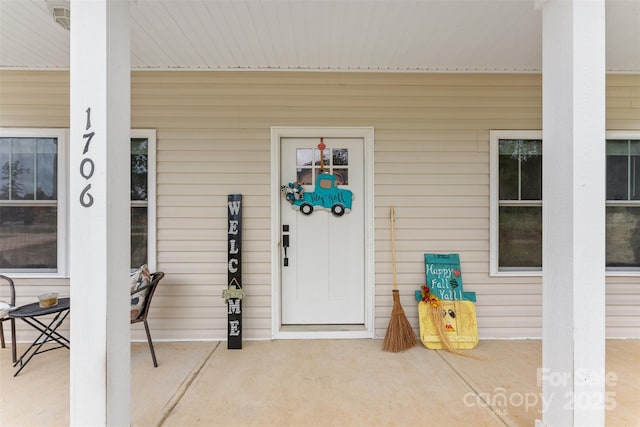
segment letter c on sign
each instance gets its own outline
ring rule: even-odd
[[[237,267],[238,261],[237,259],[232,259],[230,260],[229,261],[228,268],[229,272],[234,273],[238,271]]]

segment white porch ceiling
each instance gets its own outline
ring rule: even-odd
[[[440,71],[537,72],[541,70],[541,13],[534,0],[451,0],[445,1],[365,0],[131,0],[131,61],[133,69],[273,70],[309,70]],[[69,33],[53,21],[43,0],[0,0],[0,68],[69,69]],[[615,72],[640,72],[640,0],[608,0],[606,4],[607,70]]]

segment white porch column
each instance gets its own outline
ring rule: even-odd
[[[543,3],[543,270],[543,355],[540,376],[545,407],[541,422],[546,426],[604,426],[605,307],[605,0],[550,0]]]
[[[70,272],[71,294],[70,421],[71,426],[128,426],[130,422],[130,335],[128,274],[130,265],[130,28],[128,1],[98,0],[71,0],[72,18],[70,38],[71,55],[70,68],[71,105],[70,112]]]

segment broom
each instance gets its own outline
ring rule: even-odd
[[[394,222],[394,208],[391,206],[390,211],[392,250],[393,292],[392,290],[393,300],[393,307],[388,327],[383,342],[383,351],[398,352],[406,350],[416,345],[417,341],[414,331],[409,322],[401,305],[399,297],[399,292],[397,288],[396,271],[395,241]]]

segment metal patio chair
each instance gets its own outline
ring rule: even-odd
[[[149,284],[130,293],[133,298],[135,295],[146,291],[145,299],[139,315],[134,319],[131,320],[131,324],[143,322],[145,329],[149,347],[153,361],[154,367],[158,366],[152,340],[149,329],[147,318],[152,299],[156,289],[160,281],[164,276],[164,272],[156,272],[151,274],[150,280]]]
[[[1,348],[5,348],[4,324],[5,320],[10,322],[11,332],[12,360],[14,364],[17,360],[16,339],[15,319],[8,316],[9,309],[15,308],[15,286],[12,279],[4,275],[0,275],[0,279],[5,282],[9,286],[10,298],[7,304],[10,306],[0,312],[0,340]]]

